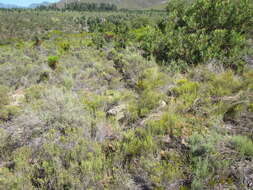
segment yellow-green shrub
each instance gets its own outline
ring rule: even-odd
[[[184,110],[190,107],[198,97],[199,95],[199,85],[197,82],[193,82],[186,79],[180,79],[182,80],[178,80],[177,83],[176,87],[175,87],[171,90],[173,95],[174,95],[178,98],[178,102],[182,104],[182,109]]]
[[[3,106],[0,110],[0,121],[3,120],[3,121],[7,121],[11,119],[17,115],[21,111],[19,107],[17,106],[9,105],[5,105],[7,106]]]
[[[168,112],[163,115],[161,119],[154,121],[150,121],[148,124],[148,130],[154,135],[164,135],[169,134],[173,136],[179,137],[182,135],[182,131],[183,129],[186,125],[183,118],[178,114],[170,112]]]
[[[9,94],[7,93],[9,93],[9,89],[7,87],[0,85],[0,108],[5,105],[9,104],[9,100],[10,102],[9,98]]]
[[[208,91],[210,94],[208,95],[215,96],[228,96],[234,93],[239,91],[242,87],[242,84],[239,78],[240,77],[235,76],[234,72],[230,70],[229,70],[225,72],[217,75],[213,75],[213,78],[207,83],[208,85]]]
[[[125,156],[125,157],[129,157],[132,158],[137,156],[144,155],[150,153],[151,153],[156,149],[156,145],[154,141],[152,136],[142,129],[140,129],[136,131],[130,131],[124,135],[123,140],[121,144],[121,149]]]
[[[43,97],[43,92],[46,88],[46,86],[40,85],[36,85],[32,86],[30,88],[26,89],[25,98],[27,102],[31,102],[35,100],[37,100]]]

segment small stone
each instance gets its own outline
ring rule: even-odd
[[[171,143],[171,139],[169,135],[165,135],[167,136],[163,137],[162,141],[167,144]]]

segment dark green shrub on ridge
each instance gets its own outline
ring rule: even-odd
[[[184,61],[191,64],[205,63],[213,59],[224,60],[228,65],[237,69],[242,64],[238,62],[230,62],[226,59],[231,59],[236,60],[243,55],[243,49],[245,45],[245,36],[252,26],[253,8],[252,2],[249,0],[236,1],[238,0],[227,1],[221,0],[197,0],[191,3],[187,1],[182,0],[178,2],[174,1],[170,1],[167,8],[168,14],[167,22],[163,37],[158,46],[155,55],[158,60],[167,62],[168,63],[174,61]]]

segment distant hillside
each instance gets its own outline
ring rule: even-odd
[[[41,6],[46,6],[50,4],[52,3],[50,3],[45,1],[45,2],[40,3],[36,3],[30,4],[28,8],[35,8]]]
[[[167,5],[167,1],[163,1],[165,2],[162,2],[158,4],[156,4],[150,7],[147,8],[149,9],[161,10],[165,10]]]
[[[63,7],[66,3],[78,2],[93,3],[111,3],[116,5],[120,8],[138,9],[144,9],[152,7],[158,7],[161,5],[166,3],[168,1],[164,0],[61,0],[58,4],[59,7]]]

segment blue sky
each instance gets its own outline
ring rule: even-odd
[[[50,2],[56,2],[60,0],[0,0],[0,3],[9,4],[13,4],[21,6],[25,6],[29,5],[33,3],[40,3],[45,1]]]

